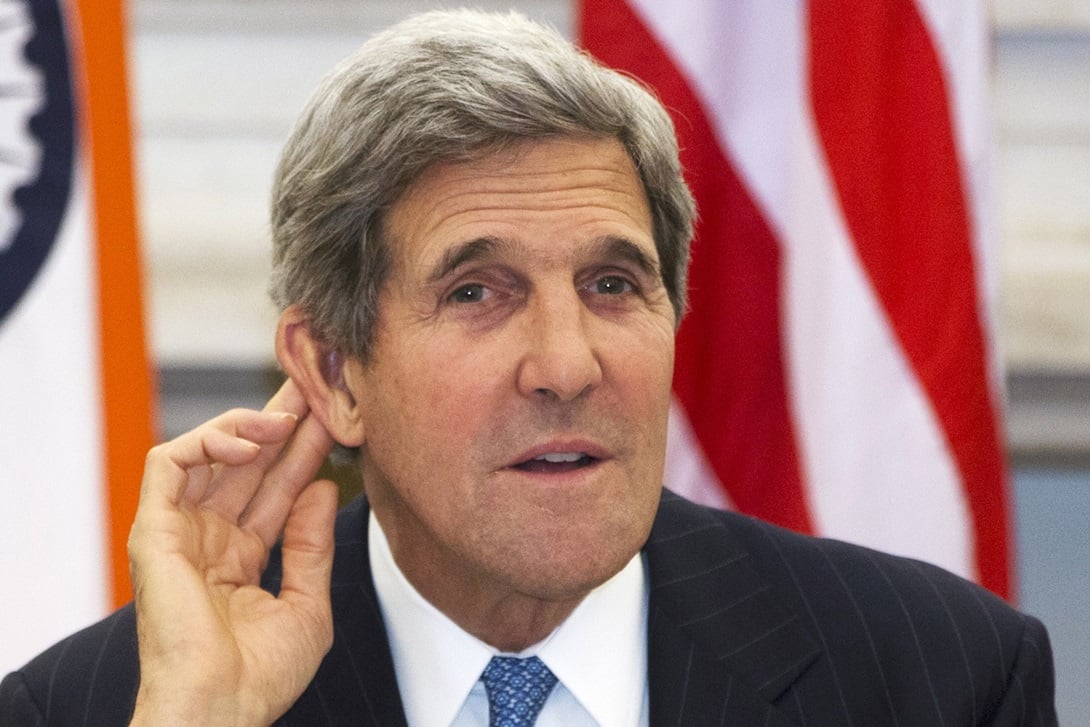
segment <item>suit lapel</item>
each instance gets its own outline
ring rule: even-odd
[[[645,551],[651,587],[648,640],[652,724],[792,724],[772,703],[788,688],[819,654],[818,648],[800,624],[797,617],[775,601],[769,585],[752,569],[747,552],[737,543],[723,523],[708,512],[666,491]]]
[[[406,722],[386,631],[371,576],[367,544],[367,533],[369,509],[360,497],[339,514],[336,529],[336,551],[331,588],[331,596],[335,630],[334,643],[307,690],[284,718],[283,725],[341,724],[370,725],[377,727],[401,727]]]

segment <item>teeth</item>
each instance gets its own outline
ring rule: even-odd
[[[579,452],[569,452],[565,453],[550,453],[539,456],[534,459],[537,461],[544,461],[552,463],[568,463],[575,462],[583,458],[586,454]]]

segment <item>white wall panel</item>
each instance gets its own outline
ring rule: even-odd
[[[1046,240],[1085,245],[1090,251],[1090,143],[1079,141],[1059,142],[1011,142],[1001,148],[999,165],[1001,226],[1005,238],[1013,248],[1035,247]],[[1009,275],[1020,275],[1022,270],[1016,268],[1008,270]],[[1017,263],[1020,259],[1012,258],[1011,263]]]
[[[304,102],[321,78],[335,63],[358,47],[365,36],[362,32],[345,32],[335,25],[325,33],[290,34],[281,31],[265,33],[235,29],[171,31],[164,29],[138,34],[135,40],[136,107],[144,135],[172,134],[214,136],[221,133],[282,136],[291,125]]]
[[[231,364],[255,365],[272,360],[271,335],[276,319],[265,292],[270,260],[267,228],[268,188],[280,145],[279,139],[260,137],[145,135],[137,149],[141,158],[139,182],[144,248],[149,264],[149,289],[151,344],[158,360],[172,365]]]
[[[1030,141],[1046,141],[1057,138],[1078,138],[1085,142],[1090,135],[1090,35],[1012,31],[1000,33],[996,43],[995,58],[996,73],[993,87],[997,121],[1002,131],[1001,143],[1013,140]]]
[[[1090,250],[1086,244],[1060,239],[1040,239],[1007,248],[1004,255],[1005,272],[1002,281],[1004,293],[1002,312],[1004,324],[1001,340],[1009,372],[1086,372],[1090,354],[1090,336],[1087,331],[1090,320]],[[1085,412],[1083,422],[1077,425],[1083,432],[1087,431]],[[1090,392],[1083,392],[1084,406]]]
[[[1050,31],[1009,29],[1000,34],[996,47],[995,107],[998,135],[999,211],[1003,250],[1002,306],[1001,311],[1003,352],[1009,369],[1017,371],[1090,371],[1090,34],[1073,32],[1070,25]]]
[[[184,265],[153,265],[148,279],[153,288],[150,311],[153,322],[151,340],[159,364],[179,367],[236,366],[270,366],[274,360],[273,348],[276,314],[265,292],[268,268],[262,261],[248,261],[240,259],[233,266],[201,262]]]
[[[1001,28],[1038,28],[1057,29],[1065,31],[1090,29],[1090,3],[1086,0],[992,0],[992,6],[995,18]]]
[[[142,225],[145,247],[156,264],[187,270],[204,261],[214,264],[243,258],[265,260],[268,256],[267,217],[270,182],[280,149],[280,139],[259,137],[237,138],[223,136],[197,137],[158,136],[145,138],[140,145],[141,169],[139,185],[143,210]]]

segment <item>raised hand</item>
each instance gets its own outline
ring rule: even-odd
[[[289,708],[309,683],[332,640],[329,588],[337,494],[334,483],[312,479],[333,444],[329,434],[309,412],[302,395],[290,379],[262,411],[232,410],[149,452],[137,514],[128,543],[137,617],[141,680],[132,724],[187,724],[246,725],[269,724]],[[259,582],[270,549],[282,532],[283,584],[278,597],[260,589]]]

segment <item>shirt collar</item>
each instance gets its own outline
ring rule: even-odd
[[[647,681],[647,649],[646,645],[648,594],[643,558],[638,552],[620,572],[591,592],[536,652],[557,677],[600,725],[639,725]]]
[[[638,724],[647,682],[646,632],[648,595],[644,561],[638,553],[619,573],[590,593],[548,638],[518,655],[539,657],[600,725]],[[396,565],[387,540],[372,511],[368,530],[370,563],[378,599],[388,633],[394,667],[408,723],[423,726],[451,724],[489,660],[500,652],[463,630],[416,591]]]

